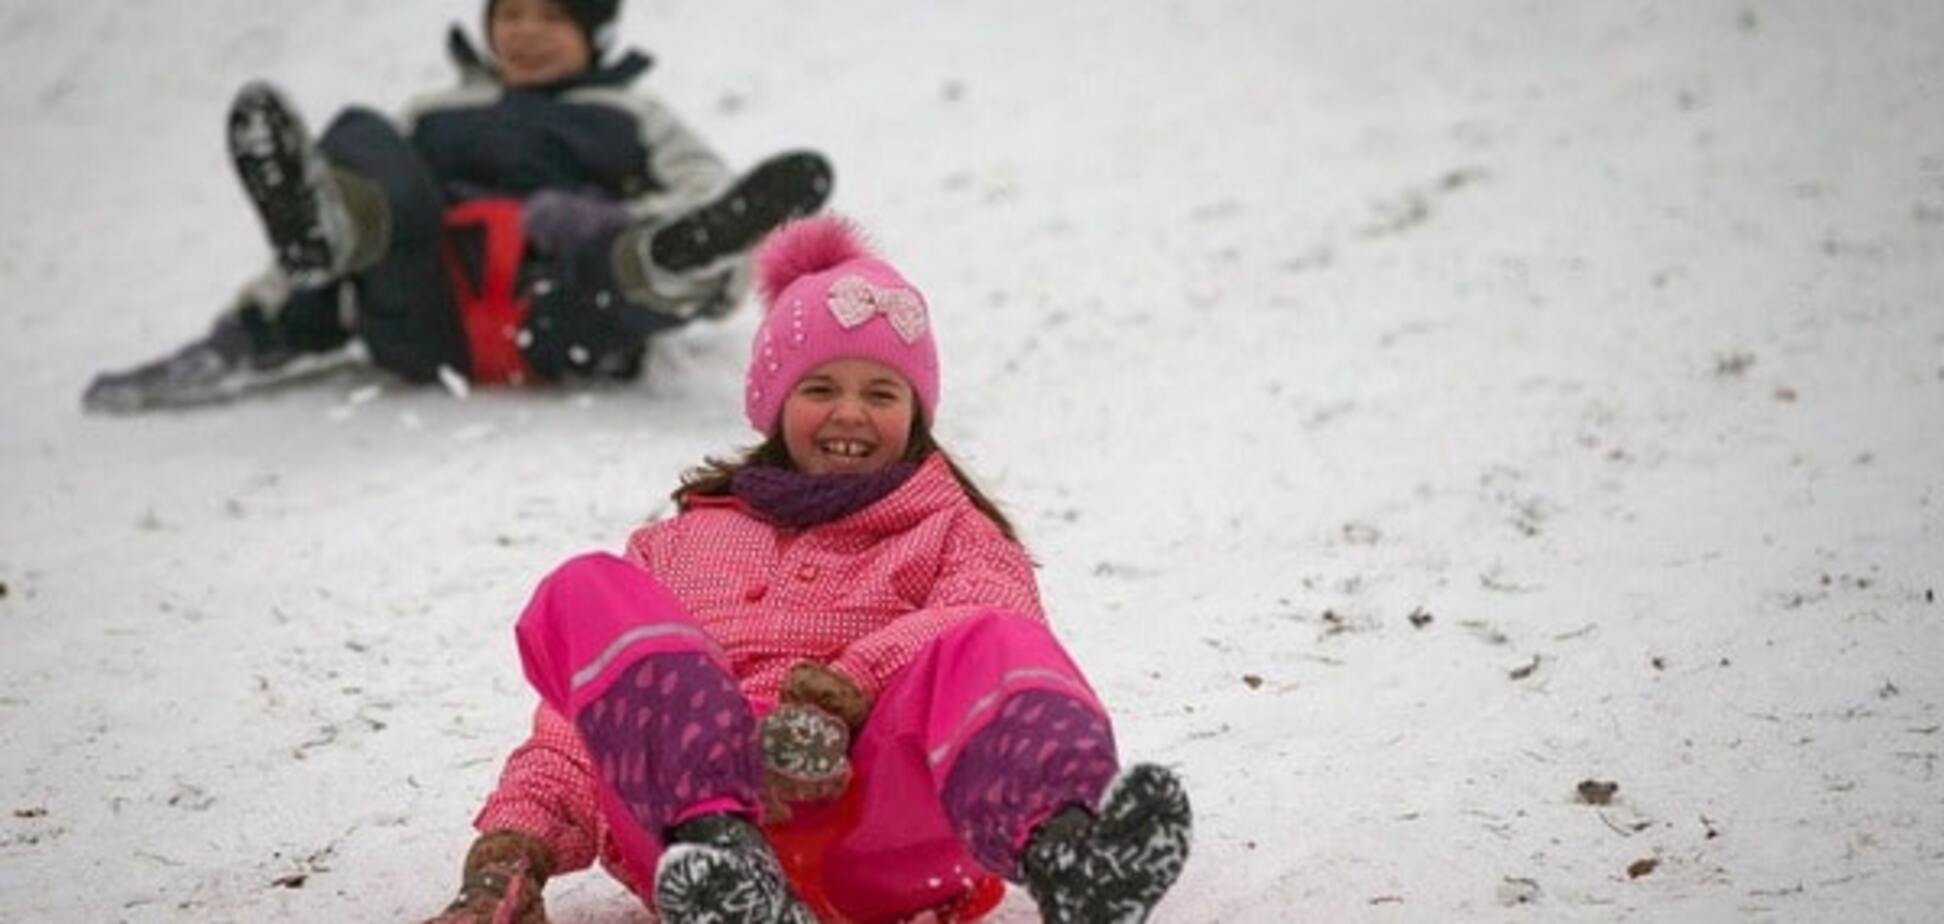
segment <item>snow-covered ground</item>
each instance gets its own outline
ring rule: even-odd
[[[1125,752],[1181,768],[1198,807],[1197,854],[1157,921],[1935,920],[1944,896],[1944,235],[1944,5],[1928,0],[1673,2],[1146,0],[634,0],[621,32],[659,57],[652,84],[739,164],[792,144],[824,148],[840,168],[836,207],[859,218],[934,304],[946,359],[942,435],[1023,525],[1055,620],[1115,711]],[[346,368],[225,408],[124,419],[83,417],[76,401],[91,372],[139,360],[198,331],[265,250],[222,154],[221,114],[243,80],[274,77],[315,120],[355,100],[388,107],[449,78],[439,41],[450,18],[477,28],[474,2],[0,0],[0,360],[10,392],[0,413],[0,921],[412,920],[451,895],[473,812],[529,714],[508,628],[536,577],[565,555],[617,545],[701,455],[746,443],[738,396],[751,312],[661,343],[645,383],[597,390],[453,395]],[[599,873],[549,889],[559,922],[640,921],[645,915]],[[1582,781],[1618,783],[1605,805],[1581,797]],[[998,919],[1035,919],[1017,892]]]

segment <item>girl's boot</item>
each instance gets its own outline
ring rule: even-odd
[[[1042,824],[1031,837],[1021,862],[1026,886],[1049,924],[1137,924],[1144,921],[1181,872],[1189,849],[1191,813],[1186,794],[1175,774],[1159,765],[1139,764],[1125,771],[1109,789],[1097,817],[1078,807],[1068,808]]]
[[[669,844],[657,866],[654,901],[664,924],[817,924],[816,919],[790,889],[777,858],[757,826],[736,815],[720,813],[702,816],[675,826],[669,833]]]

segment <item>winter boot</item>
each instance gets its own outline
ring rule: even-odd
[[[386,215],[382,194],[370,182],[344,171],[334,170],[315,148],[302,121],[287,101],[268,83],[254,82],[244,85],[233,102],[227,123],[230,155],[246,191],[258,211],[278,263],[295,287],[315,286],[361,264],[370,264],[382,250]]]
[[[800,151],[773,156],[739,178],[726,192],[652,232],[646,255],[655,268],[671,273],[690,273],[744,253],[770,231],[790,219],[807,215],[821,207],[832,189],[833,171],[827,160],[816,152]]]
[[[273,375],[297,355],[291,351],[266,347],[252,334],[247,313],[256,310],[253,306],[223,313],[208,334],[164,356],[131,369],[97,375],[83,394],[84,409],[92,412],[129,413],[164,407],[177,407],[208,403],[228,398]]]
[[[1040,825],[1029,842],[1021,863],[1026,886],[1049,924],[1137,924],[1145,919],[1180,874],[1188,854],[1191,813],[1186,794],[1174,773],[1154,764],[1141,764],[1126,770],[1109,789],[1097,818],[1077,807],[1069,808]]]
[[[664,924],[817,924],[816,918],[791,891],[772,849],[754,824],[738,816],[721,813],[702,816],[676,826],[670,833],[670,844],[659,862],[655,884],[655,902]]]

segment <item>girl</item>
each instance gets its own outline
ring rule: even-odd
[[[399,124],[358,106],[342,112],[314,146],[294,109],[268,84],[252,83],[240,91],[229,112],[229,152],[273,246],[274,266],[247,285],[205,337],[144,365],[97,376],[82,397],[85,409],[124,412],[209,401],[283,374],[298,356],[332,352],[359,338],[375,364],[414,383],[456,374],[476,381],[516,383],[579,376],[630,379],[640,374],[647,337],[732,309],[747,289],[739,255],[777,223],[816,210],[830,190],[830,166],[813,152],[774,157],[735,182],[718,156],[654,97],[629,89],[650,63],[638,52],[603,61],[619,0],[487,0],[484,15],[491,59],[481,57],[455,26],[447,43],[462,75],[458,87],[416,99]]]
[[[596,857],[670,921],[813,922],[755,821],[773,821],[851,791],[856,821],[824,854],[824,895],[846,919],[890,922],[954,904],[981,869],[1024,884],[1048,922],[1143,921],[1186,862],[1191,813],[1185,793],[1170,770],[1147,764],[1120,771],[1105,709],[1045,624],[1030,563],[1006,519],[932,439],[940,376],[925,299],[842,222],[825,216],[785,225],[758,250],[756,272],[767,312],[755,335],[744,397],[748,420],[767,439],[735,461],[709,459],[677,488],[678,515],[635,532],[624,559],[598,554],[570,560],[542,581],[516,628],[525,671],[542,698],[531,739],[513,752],[475,824],[482,833],[466,858],[460,895],[437,922],[544,921],[540,892],[549,876],[585,867]]]

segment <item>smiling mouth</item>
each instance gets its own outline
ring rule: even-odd
[[[837,439],[821,441],[818,445],[819,450],[829,456],[846,459],[865,459],[876,449],[873,444],[858,440]]]

